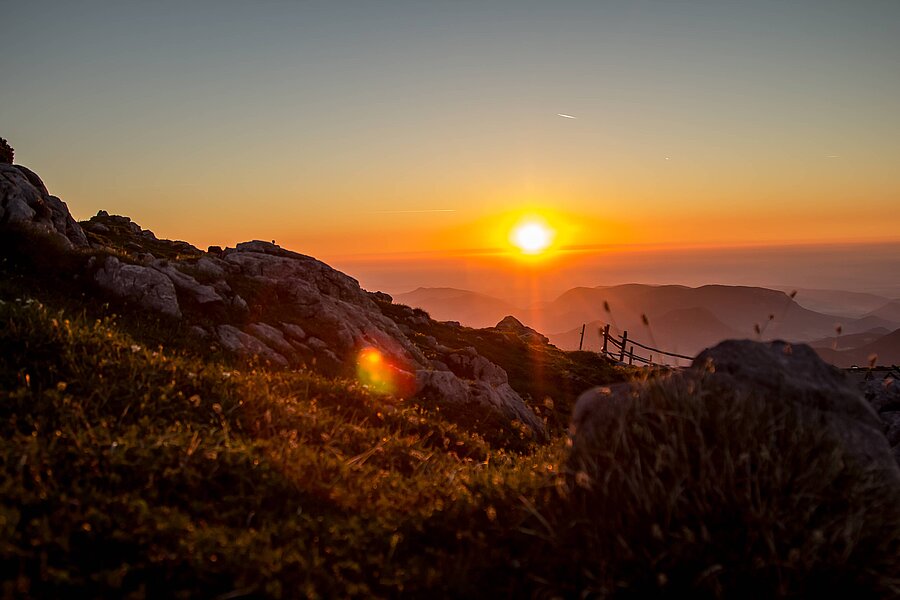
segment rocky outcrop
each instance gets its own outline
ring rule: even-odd
[[[399,388],[434,402],[491,411],[524,424],[541,436],[545,427],[509,383],[505,370],[480,355],[474,347],[451,349],[426,336],[424,346],[412,341],[409,325],[426,326],[432,321],[423,312],[394,307],[386,294],[372,294],[362,289],[356,280],[311,257],[288,251],[266,241],[245,242],[216,254],[202,254],[198,259],[170,260],[155,256],[168,242],[147,236],[142,228],[125,217],[100,215],[90,221],[91,232],[101,226],[123,244],[126,251],[133,245],[136,264],[126,264],[113,257],[107,258],[95,273],[95,281],[106,290],[141,307],[174,316],[216,318],[220,323],[211,329],[213,338],[227,351],[248,358],[256,357],[275,366],[296,367],[315,363],[320,370],[350,374],[361,350],[376,348],[393,370],[408,375],[416,384]],[[384,314],[379,304],[399,309],[406,325]],[[427,358],[424,351],[440,355],[438,359]],[[515,335],[530,335],[525,327]]]
[[[423,354],[399,329],[394,321],[383,315],[376,304],[354,279],[313,258],[285,250],[269,242],[255,241],[239,244],[233,249],[226,249],[224,261],[237,277],[243,280],[243,287],[253,289],[253,298],[246,298],[250,312],[260,313],[283,312],[309,324],[306,333],[324,341],[329,349],[339,357],[348,358],[364,347],[375,347],[396,363],[420,365],[426,362]]]
[[[494,328],[499,331],[516,336],[526,343],[549,344],[549,338],[541,334],[537,331],[531,328],[526,326],[513,316],[510,315],[503,318]]]
[[[132,302],[142,308],[156,311],[174,317],[181,317],[177,295],[171,279],[164,274],[151,267],[123,263],[114,257],[106,257],[94,274],[94,280],[100,287],[118,298]]]
[[[315,259],[260,240],[240,243],[234,248],[211,247],[207,254],[185,242],[162,240],[127,217],[101,211],[81,226],[72,219],[65,204],[51,195],[36,174],[23,168],[0,164],[0,221],[54,233],[70,246],[90,247],[102,255],[86,259],[89,276],[100,289],[136,307],[180,319],[191,336],[243,357],[256,358],[271,365],[294,368],[311,365],[328,374],[353,376],[361,353],[375,348],[384,358],[385,364],[410,385],[397,386],[394,393],[413,394],[440,403],[489,411],[527,425],[537,434],[543,434],[543,424],[510,385],[505,371],[470,347],[450,348],[429,337],[415,336],[411,327],[427,328],[434,324],[425,312],[394,305],[388,293],[364,291],[356,280]],[[503,324],[515,336],[540,335],[516,322]],[[395,317],[386,315],[383,306],[395,312]]]
[[[154,260],[151,264],[152,267],[169,278],[176,289],[190,298],[195,302],[201,305],[208,305],[212,303],[224,304],[224,299],[212,286],[201,284],[191,276],[176,269],[166,261]]]
[[[505,370],[479,356],[474,362],[479,365],[465,377],[449,370],[437,370],[421,369],[416,371],[416,392],[417,396],[455,405],[471,405],[491,408],[509,419],[519,421],[527,426],[538,435],[544,435],[544,425],[524,402],[520,395],[508,384]]]
[[[224,250],[224,270],[246,281],[240,286],[253,288],[254,298],[247,300],[250,314],[282,313],[302,322],[303,326],[281,322],[255,323],[242,329],[244,334],[254,339],[234,336],[230,329],[222,345],[232,348],[240,341],[246,342],[241,354],[258,353],[257,341],[292,364],[310,354],[341,365],[354,364],[357,354],[365,348],[377,348],[396,370],[415,374],[416,396],[448,404],[480,406],[524,423],[538,434],[543,434],[543,424],[509,384],[504,370],[480,355],[471,347],[458,350],[442,348],[442,361],[430,361],[396,321],[384,314],[376,302],[391,303],[388,296],[371,294],[362,289],[356,280],[313,258],[285,250],[269,242],[252,241]],[[412,311],[410,319],[429,319]]]
[[[89,246],[84,232],[80,226],[72,217],[65,203],[58,198],[49,194],[46,187],[37,175],[28,169],[19,165],[0,164],[0,223],[15,225],[55,235],[68,246],[81,247]]]

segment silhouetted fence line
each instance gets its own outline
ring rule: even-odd
[[[621,336],[610,335],[610,327],[608,323],[603,329],[599,330],[602,340],[601,355],[609,357],[621,363],[627,362],[630,366],[636,362],[642,364],[654,366],[671,366],[654,362],[652,353],[647,358],[634,353],[635,346],[642,349],[664,356],[692,361],[694,357],[667,351],[640,343],[628,338],[628,330],[623,331]],[[584,330],[583,326],[582,331],[582,341]]]

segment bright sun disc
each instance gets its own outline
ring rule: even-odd
[[[513,244],[525,254],[539,254],[548,248],[552,242],[554,233],[552,229],[544,223],[534,220],[528,220],[517,225],[512,232],[510,238]]]

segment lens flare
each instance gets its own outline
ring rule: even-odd
[[[386,393],[392,393],[394,388],[388,363],[382,353],[377,348],[365,348],[359,354],[357,362],[357,375],[360,382],[370,388],[376,391]]]
[[[403,397],[411,396],[415,390],[415,375],[400,367],[392,361],[379,349],[372,347],[367,347],[360,351],[357,357],[357,377],[360,383],[372,390],[380,393]]]

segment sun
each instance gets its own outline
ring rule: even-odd
[[[521,221],[514,227],[510,233],[510,240],[514,246],[518,248],[523,254],[534,255],[540,254],[547,250],[553,241],[556,232],[544,221],[538,218],[526,218]]]

